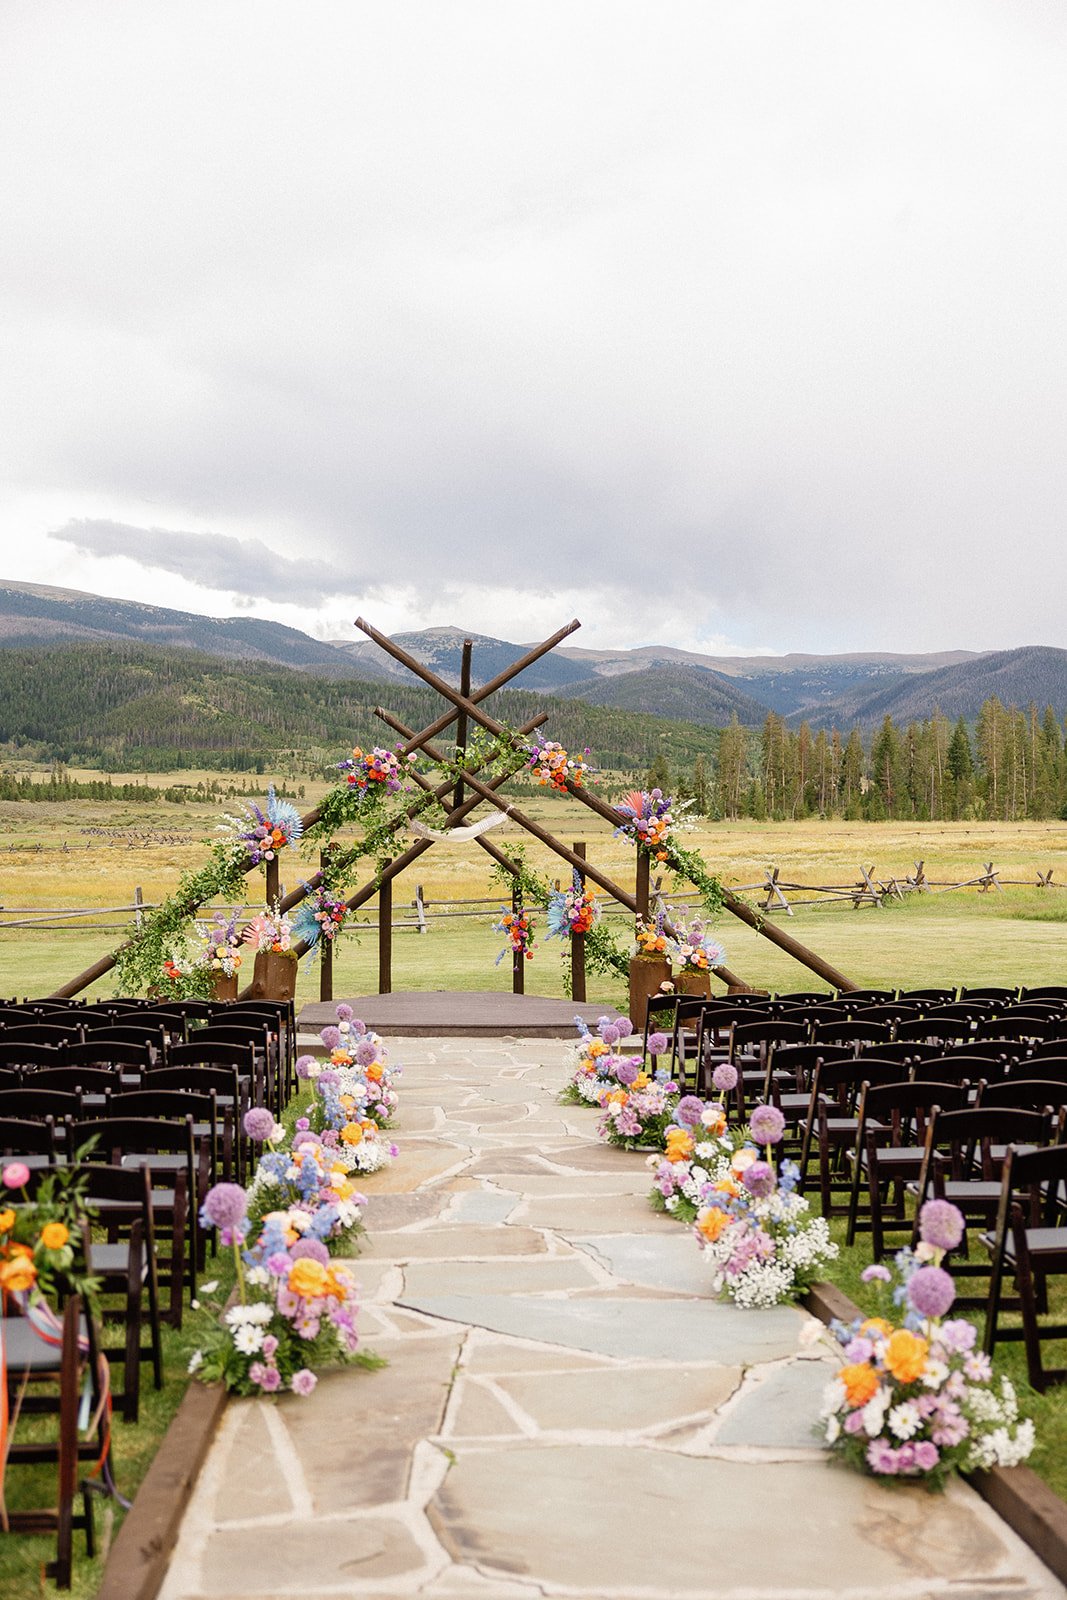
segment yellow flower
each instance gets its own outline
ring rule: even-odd
[[[861,1335],[873,1338],[887,1338],[892,1334],[893,1330],[892,1324],[880,1317],[871,1317],[861,1323],[859,1331]]]
[[[302,1258],[294,1262],[290,1270],[288,1280],[288,1287],[291,1292],[304,1298],[314,1298],[325,1294],[329,1285],[329,1279],[326,1268],[319,1262],[309,1258]]]
[[[730,1219],[727,1213],[718,1207],[710,1207],[698,1216],[696,1226],[699,1232],[711,1243],[716,1242],[729,1223]]]
[[[884,1358],[886,1367],[899,1382],[906,1384],[915,1382],[921,1377],[925,1367],[929,1348],[927,1340],[904,1329],[898,1329],[891,1335],[886,1344]]]
[[[878,1390],[879,1382],[877,1371],[867,1363],[857,1363],[842,1367],[838,1374],[845,1387],[847,1403],[851,1409],[858,1409],[866,1405]]]
[[[48,1250],[60,1250],[66,1245],[70,1237],[68,1228],[60,1222],[48,1223],[42,1230],[41,1242]]]
[[[13,1208],[8,1207],[0,1211],[0,1233],[6,1233],[11,1231],[15,1224],[17,1214]]]
[[[364,1135],[363,1129],[359,1123],[349,1122],[340,1130],[340,1137],[343,1143],[355,1146],[361,1143]]]
[[[36,1268],[31,1260],[24,1256],[19,1255],[0,1264],[0,1290],[7,1292],[18,1292],[27,1290],[34,1284],[37,1275]]]
[[[634,1080],[633,1087],[635,1091],[639,1091],[647,1087],[650,1080],[647,1072],[641,1071]]]

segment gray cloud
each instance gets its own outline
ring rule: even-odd
[[[44,1],[4,17],[0,163],[9,241],[0,260],[0,308],[11,337],[0,377],[0,454],[11,474],[7,537],[25,544],[24,502],[48,504],[46,522],[84,552],[124,555],[211,586],[312,608],[337,591],[405,591],[430,610],[455,591],[473,608],[453,621],[493,633],[496,596],[555,589],[588,593],[625,644],[690,619],[693,631],[781,649],[988,647],[1063,640],[1061,509],[1067,498],[1060,420],[1067,410],[1067,310],[1058,276],[1067,247],[1067,12],[1038,0],[905,0],[887,9],[842,0],[650,7],[642,0],[459,0],[379,7],[324,0],[309,14],[237,0],[225,8],[145,1],[131,12],[54,13]],[[136,524],[218,528],[210,539]]]
[[[343,582],[336,569],[322,561],[284,557],[260,540],[242,540],[234,537],[157,528],[142,528],[100,519],[75,519],[49,535],[93,557],[124,557],[146,568],[171,572],[211,590],[231,591],[245,599],[255,597],[313,607],[341,592],[352,592],[350,579]]]

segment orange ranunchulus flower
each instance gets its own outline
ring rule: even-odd
[[[698,1217],[696,1225],[699,1232],[711,1243],[716,1242],[730,1222],[729,1214],[717,1207],[710,1207]]]
[[[304,1298],[313,1298],[321,1296],[326,1293],[329,1280],[327,1269],[319,1262],[309,1258],[302,1258],[293,1263],[288,1275],[288,1287],[291,1292]]]
[[[715,1192],[722,1192],[737,1198],[741,1193],[741,1187],[730,1175],[714,1183],[713,1188]]]
[[[929,1348],[927,1340],[904,1329],[899,1329],[892,1333],[887,1342],[884,1357],[886,1367],[898,1381],[905,1384],[912,1383],[919,1379],[925,1367]]]
[[[21,1255],[0,1263],[0,1289],[6,1292],[18,1292],[27,1290],[34,1284],[37,1274],[33,1261]]]
[[[726,1126],[726,1116],[720,1109],[716,1118],[704,1123],[706,1131],[706,1136],[715,1137],[724,1133]]]
[[[0,1233],[6,1233],[11,1231],[15,1224],[17,1215],[13,1208],[8,1207],[0,1211]]]
[[[349,1121],[340,1131],[340,1137],[343,1142],[350,1145],[357,1145],[363,1141],[363,1130],[359,1123]]]
[[[609,1092],[606,1098],[608,1104],[617,1104],[623,1107],[628,1103],[629,1096],[625,1090],[619,1089]]]
[[[865,1320],[861,1325],[859,1331],[863,1335],[873,1338],[888,1338],[893,1332],[892,1324],[880,1317],[873,1317]]]
[[[590,1057],[598,1057],[607,1052],[608,1048],[607,1044],[601,1039],[594,1039],[587,1047],[587,1052]]]
[[[858,1363],[842,1367],[838,1374],[845,1387],[847,1403],[851,1409],[860,1409],[872,1398],[879,1388],[878,1373],[867,1363]]]
[[[650,1080],[648,1072],[640,1071],[634,1081],[633,1087],[635,1091],[643,1090],[648,1084]]]
[[[669,1132],[666,1137],[666,1158],[668,1162],[677,1163],[687,1160],[694,1150],[694,1141],[692,1136],[684,1130],[679,1130],[675,1132]]]
[[[44,1225],[41,1235],[41,1242],[47,1248],[53,1250],[62,1249],[67,1243],[70,1237],[68,1228],[60,1222],[55,1222]]]
[[[759,1152],[753,1149],[743,1148],[735,1152],[730,1163],[732,1171],[737,1174],[741,1174],[753,1163],[760,1159]]]
[[[378,1062],[373,1062],[365,1068],[365,1074],[368,1079],[373,1082],[379,1082],[382,1077],[382,1067]]]
[[[352,1057],[350,1051],[343,1046],[339,1046],[331,1051],[330,1060],[332,1065],[347,1066],[352,1064]]]

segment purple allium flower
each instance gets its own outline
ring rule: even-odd
[[[323,1265],[328,1265],[330,1259],[328,1249],[317,1239],[306,1237],[297,1241],[291,1248],[289,1254],[293,1261],[303,1258],[313,1259]]]
[[[257,1106],[249,1109],[245,1114],[243,1121],[244,1130],[250,1139],[260,1142],[270,1139],[274,1131],[275,1121],[273,1114],[269,1109]]]
[[[614,1074],[617,1081],[626,1086],[632,1085],[638,1075],[638,1065],[633,1059],[623,1058],[615,1065]]]
[[[865,1283],[873,1281],[890,1282],[892,1276],[888,1268],[879,1263],[874,1263],[865,1268],[861,1274],[861,1281]]]
[[[295,1065],[296,1076],[300,1079],[305,1080],[310,1076],[310,1071],[316,1064],[316,1058],[310,1054],[305,1054],[298,1058]]]
[[[354,1014],[352,1007],[346,1003],[342,1002],[336,1006],[336,1014],[339,1021],[352,1021]]]
[[[298,1153],[302,1147],[320,1144],[321,1140],[319,1136],[308,1128],[304,1128],[295,1134],[292,1141],[292,1147],[294,1154]]]
[[[362,1066],[367,1066],[373,1063],[378,1057],[377,1047],[370,1039],[363,1038],[357,1046],[354,1053],[356,1061]]]
[[[224,1182],[215,1185],[205,1195],[201,1216],[205,1225],[231,1229],[238,1228],[245,1219],[247,1211],[247,1196],[243,1186]]]
[[[908,1280],[907,1291],[909,1302],[918,1314],[926,1318],[937,1319],[944,1315],[951,1307],[955,1298],[955,1285],[949,1273],[937,1266],[923,1266],[913,1273]]]
[[[756,1161],[746,1168],[741,1175],[742,1185],[756,1198],[764,1198],[773,1193],[776,1183],[774,1169],[766,1161]]]
[[[351,1020],[351,1031],[356,1034],[362,1036],[368,1032],[365,1022],[358,1018],[353,1017]]]
[[[306,1397],[310,1395],[316,1386],[318,1381],[317,1377],[310,1369],[304,1368],[293,1374],[291,1381],[292,1392],[302,1397]]]
[[[330,1069],[325,1069],[319,1076],[317,1081],[319,1086],[324,1089],[336,1087],[340,1082],[340,1077],[338,1073]]]
[[[738,1072],[731,1062],[722,1062],[715,1068],[712,1078],[713,1087],[721,1093],[728,1093],[735,1089],[738,1081]]]
[[[700,1123],[705,1104],[698,1097],[689,1095],[681,1098],[675,1111],[675,1119],[682,1126],[691,1128]]]
[[[785,1129],[785,1119],[780,1109],[772,1105],[761,1104],[754,1107],[750,1120],[750,1127],[753,1139],[760,1144],[775,1144],[781,1140]]]
[[[261,1389],[267,1393],[277,1392],[281,1385],[281,1378],[277,1368],[273,1366],[268,1366],[264,1369],[261,1379],[259,1380]]]
[[[620,1015],[615,1018],[614,1025],[619,1040],[625,1039],[631,1036],[634,1030],[631,1022],[629,1018]]]
[[[965,1227],[963,1215],[955,1205],[943,1199],[933,1199],[926,1202],[920,1210],[919,1221],[920,1236],[924,1242],[936,1248],[947,1250],[955,1248],[963,1238]]]
[[[966,1353],[973,1350],[977,1337],[977,1331],[973,1323],[961,1318],[944,1322],[939,1331],[939,1340],[950,1353]]]
[[[328,1025],[320,1031],[320,1038],[325,1048],[331,1051],[338,1048],[341,1043],[341,1037],[340,1030],[334,1025]]]
[[[659,1055],[665,1053],[669,1044],[669,1037],[661,1031],[657,1031],[648,1036],[648,1052],[652,1055]]]
[[[612,1047],[618,1042],[618,1034],[614,1024],[606,1019],[602,1019],[598,1025],[598,1034],[602,1041]]]

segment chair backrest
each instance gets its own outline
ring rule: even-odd
[[[1004,1106],[1039,1109],[1048,1106],[1056,1110],[1067,1104],[1067,1063],[1062,1078],[1044,1077],[1031,1078],[1026,1076],[985,1083],[981,1086],[980,1105],[984,1106]]]
[[[95,1140],[91,1155],[94,1162],[98,1159],[116,1164],[124,1154],[182,1153],[188,1155],[190,1171],[194,1169],[193,1115],[187,1115],[178,1120],[164,1120],[151,1116],[110,1115],[87,1120],[77,1125],[68,1125],[68,1148],[72,1162],[82,1144]]]
[[[873,1059],[854,1059],[822,1060],[816,1068],[812,1080],[812,1102],[822,1099],[837,1107],[844,1113],[850,1112],[864,1083],[878,1084],[902,1082],[900,1063]]]
[[[79,1118],[82,1113],[81,1096],[73,1092],[44,1089],[20,1088],[0,1091],[0,1117],[13,1117],[36,1121],[52,1116],[58,1124],[65,1117]]]
[[[1057,999],[1067,1002],[1067,986],[1057,985],[1047,985],[1032,987],[1024,987],[1019,990],[1019,999],[1023,1004],[1032,999]]]
[[[776,1002],[782,1002],[792,1004],[812,1004],[817,1005],[834,1002],[834,995],[832,991],[800,991],[798,992],[776,992],[773,997]]]
[[[158,1044],[148,1039],[134,1041],[114,1037],[110,1032],[91,1035],[84,1043],[69,1046],[64,1064],[95,1067],[126,1067],[142,1070],[153,1063],[158,1054]]]
[[[0,1035],[0,1065],[9,1068],[35,1067],[39,1066],[50,1067],[63,1065],[68,1059],[66,1047],[49,1044],[29,1044],[7,1043]]]
[[[158,1067],[145,1074],[141,1091],[154,1093],[158,1091],[185,1091],[197,1095],[213,1092],[218,1096],[236,1097],[238,1090],[238,1072],[234,1066],[210,1066],[199,1064]],[[188,1099],[188,1095],[183,1093],[183,1098]]]
[[[53,1026],[43,1022],[4,1027],[0,1032],[0,1042],[10,1045],[31,1045],[40,1046],[49,1045],[60,1048],[81,1038],[81,1031],[76,1028],[69,1028],[65,1026]]]
[[[53,1116],[45,1116],[40,1121],[10,1117],[0,1115],[0,1149],[6,1156],[33,1155],[44,1155],[54,1160],[56,1150],[56,1125]]]
[[[255,1045],[248,1041],[219,1041],[209,1039],[203,1042],[198,1035],[186,1043],[174,1046],[170,1050],[165,1064],[167,1068],[206,1066],[233,1068],[244,1075],[253,1072],[255,1063]]]
[[[735,1022],[731,1030],[730,1051],[732,1055],[750,1045],[762,1045],[772,1043],[789,1043],[798,1044],[808,1042],[811,1031],[806,1023],[771,1019],[760,1019],[755,1021]]]
[[[872,989],[841,990],[838,997],[850,1006],[862,1006],[868,1004],[893,1001],[896,997],[896,990]]]
[[[872,1121],[880,1125],[879,1138],[882,1143],[887,1129],[892,1145],[906,1143],[922,1144],[930,1116],[934,1107],[944,1110],[964,1109],[970,1083],[917,1082],[909,1081],[905,1083],[868,1084],[861,1092],[858,1113],[859,1128],[858,1141],[862,1142]]]
[[[968,1018],[955,1018],[932,1012],[925,1017],[901,1022],[897,1027],[896,1038],[902,1041],[927,1041],[953,1039],[964,1039],[970,1037],[972,1024]]]
[[[903,1002],[907,1001],[928,1002],[934,1005],[940,1006],[951,1003],[956,1000],[956,990],[952,988],[943,988],[931,987],[905,990],[899,991],[898,1000]]]
[[[1009,1078],[1018,1077],[1029,1079],[1048,1078],[1052,1080],[1067,1079],[1067,1051],[1059,1055],[1040,1055],[1036,1053],[1008,1064],[1005,1075]]]
[[[936,1106],[930,1112],[923,1160],[918,1182],[919,1204],[927,1197],[933,1182],[939,1187],[946,1159],[949,1176],[955,1183],[973,1179],[977,1170],[985,1182],[995,1181],[997,1170],[992,1155],[992,1145],[1023,1143],[1045,1146],[1051,1136],[1052,1115],[1043,1109],[983,1105],[945,1110]]]
[[[846,1021],[836,1021],[816,1024],[813,1030],[813,1042],[825,1043],[872,1043],[889,1042],[893,1033],[893,1023],[875,1020],[868,1022],[863,1015]]]
[[[894,1061],[903,1064],[943,1055],[942,1046],[917,1040],[898,1040],[884,1041],[862,1045],[857,1052],[858,1059],[862,1060],[873,1057],[883,1061]]]
[[[1016,998],[1019,990],[1001,986],[982,986],[978,987],[961,987],[958,998],[962,1001],[968,1001],[972,999],[991,999],[999,1005],[1011,1004]]]
[[[1013,1010],[1005,1010],[999,1015],[977,1025],[976,1036],[980,1038],[998,1035],[1004,1038],[1030,1040],[1063,1040],[1067,1045],[1067,1021],[1057,1016],[1050,1016],[1046,1013],[1031,1013]]]
[[[66,1066],[48,1069],[39,1069],[24,1076],[21,1087],[27,1091],[54,1090],[77,1095],[83,1093],[110,1093],[120,1088],[120,1077],[117,1071],[96,1067]]]
[[[1006,1222],[1009,1209],[1018,1196],[1023,1196],[1031,1225],[1045,1224],[1052,1227],[1058,1222],[1067,1203],[1067,1144],[1060,1144],[1031,1151],[1020,1150],[1010,1144],[1002,1168],[1000,1207],[997,1226],[998,1238]]]
[[[925,1082],[929,1081],[947,1083],[973,1082],[981,1078],[988,1078],[996,1064],[979,1055],[961,1051],[913,1063],[910,1074],[914,1082]]]

